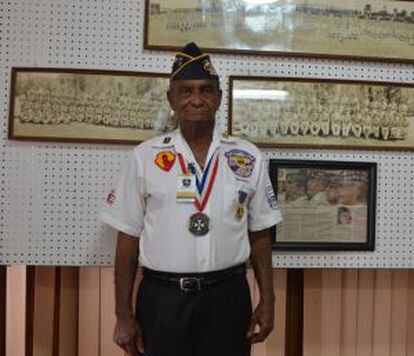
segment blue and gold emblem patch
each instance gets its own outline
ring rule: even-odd
[[[255,157],[245,151],[238,149],[234,149],[227,152],[226,151],[225,156],[227,159],[228,164],[231,170],[238,176],[244,178],[250,177],[254,169]]]

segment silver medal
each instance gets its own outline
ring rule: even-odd
[[[189,231],[196,236],[202,236],[208,233],[209,231],[209,217],[205,214],[201,212],[198,212],[190,216],[189,223]]]

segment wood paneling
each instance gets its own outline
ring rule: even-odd
[[[289,269],[287,272],[287,280],[286,293],[287,297],[286,304],[286,319],[285,356],[302,356],[303,352],[303,290],[304,286],[303,275],[303,270],[299,269]]]
[[[303,352],[304,356],[322,356],[321,351],[321,347],[322,331],[321,326],[322,304],[322,275],[321,270],[306,270],[304,273],[304,325]]]
[[[33,356],[53,356],[53,345],[54,323],[55,299],[55,279],[56,267],[50,267],[38,266],[36,269],[35,278],[34,301],[33,337]]]
[[[6,334],[5,335],[6,327],[6,274],[7,276],[6,270],[7,272],[6,266],[0,266],[0,356],[5,356]]]
[[[340,356],[353,356],[356,354],[357,324],[358,296],[358,270],[343,270],[342,275],[341,302],[341,338],[340,342],[341,348]]]
[[[78,356],[78,341],[79,309],[79,267],[61,267],[60,290],[59,327],[59,356]]]
[[[81,268],[79,275],[79,331],[78,338],[79,356],[100,356],[101,335],[100,324],[100,274],[100,268],[96,267],[91,267],[87,268]]]
[[[358,280],[358,304],[357,327],[356,356],[372,356],[373,340],[373,330],[374,310],[373,306],[374,302],[374,281],[375,271],[371,270],[360,270]]]
[[[321,321],[321,351],[323,355],[340,356],[341,324],[341,320],[342,294],[341,296],[342,281],[341,270],[335,270],[333,269],[324,271],[322,275],[322,282],[323,286],[321,296],[322,300]]]
[[[112,335],[115,322],[113,268],[39,267],[12,266],[7,268],[6,289],[6,356],[50,355],[57,356],[123,356],[123,352],[112,343]],[[414,270],[342,270],[322,269],[304,271],[303,311],[304,319],[303,356],[414,356]],[[275,295],[275,328],[265,342],[254,346],[252,356],[282,356],[292,351],[285,346],[286,321],[296,314],[301,315],[296,293],[293,288],[286,300],[286,292],[301,279],[291,273],[290,287],[287,270],[274,270]],[[252,270],[248,270],[247,276],[251,289],[252,299],[255,304],[259,301],[259,293]],[[298,347],[297,352],[296,356],[302,351]],[[300,339],[296,346],[302,344]],[[25,345],[25,334],[28,341]]]
[[[25,356],[25,338],[26,316],[26,266],[15,265],[17,266],[7,267],[7,275],[6,298],[7,302],[6,317],[6,356]]]

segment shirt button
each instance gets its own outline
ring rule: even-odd
[[[209,261],[209,257],[205,257],[202,259],[202,263],[204,264],[207,264]]]

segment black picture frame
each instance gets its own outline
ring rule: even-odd
[[[269,159],[269,172],[271,181],[282,212],[284,221],[272,229],[271,245],[273,250],[320,251],[373,251],[375,247],[376,186],[377,172],[377,164],[373,162],[312,161]]]

